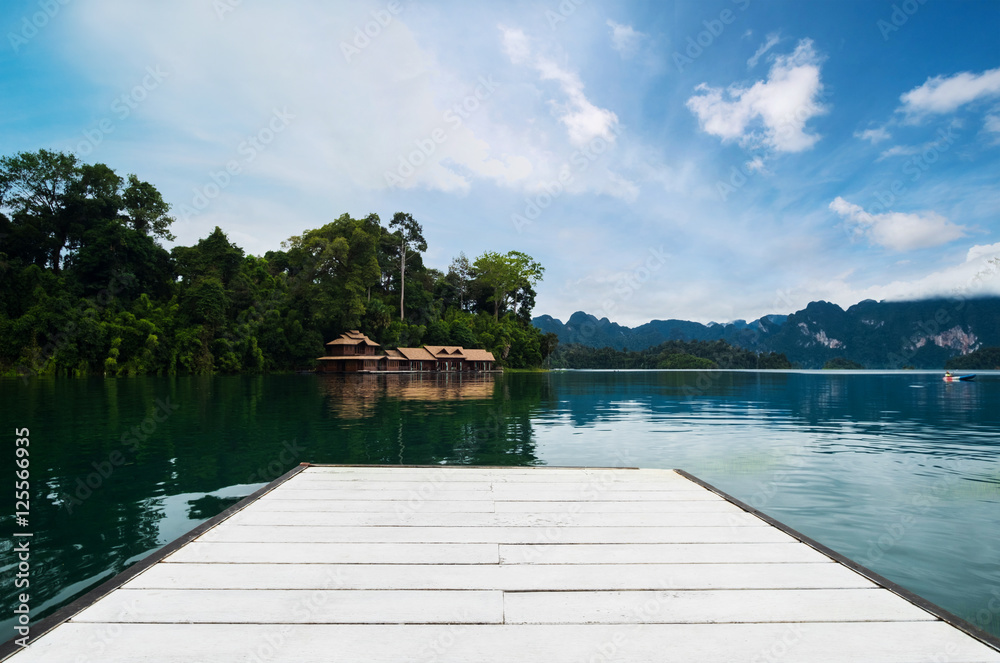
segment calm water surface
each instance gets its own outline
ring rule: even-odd
[[[1000,635],[1000,373],[982,373],[974,383],[944,384],[939,373],[576,371],[477,377],[439,376],[270,376],[0,381],[6,474],[12,483],[14,428],[29,427],[31,444],[32,618],[41,618],[303,461],[327,463],[624,466],[684,469],[996,635]],[[12,515],[3,515],[3,618],[15,605]],[[2,641],[12,636],[13,619],[3,620]],[[4,514],[14,513],[12,491],[7,489]]]

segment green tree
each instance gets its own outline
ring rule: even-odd
[[[405,277],[407,260],[415,254],[420,253],[427,250],[427,245],[422,233],[422,226],[408,213],[397,212],[390,223],[390,228],[397,228],[395,234],[399,248],[400,282],[400,320],[405,320],[404,309]]]
[[[23,256],[31,263],[50,268],[58,274],[62,267],[62,254],[70,239],[69,217],[65,214],[67,193],[81,178],[75,155],[42,150],[34,153],[24,152],[11,156],[0,158],[0,207],[11,211],[10,218],[13,244],[24,251]]]
[[[453,259],[446,277],[448,285],[452,288],[459,301],[458,304],[460,312],[466,310],[466,303],[469,293],[469,284],[475,273],[471,263],[465,255],[464,252],[460,252],[459,256]]]
[[[122,199],[129,223],[133,229],[146,235],[169,241],[174,241],[175,237],[169,230],[170,225],[174,222],[174,218],[168,215],[170,207],[163,199],[159,191],[150,183],[139,180],[135,174],[128,176],[128,185],[124,190]]]
[[[500,308],[506,309],[507,300],[516,289],[526,287],[531,288],[540,281],[544,272],[544,267],[528,255],[518,251],[510,251],[505,254],[486,252],[475,261],[474,265],[478,280],[493,292],[488,301],[494,302],[494,320],[498,320]]]

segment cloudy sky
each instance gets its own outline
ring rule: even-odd
[[[472,258],[487,250],[528,252],[547,268],[534,311],[564,319],[579,309],[629,325],[665,318],[724,321],[792,311],[820,298],[846,306],[866,298],[896,299],[953,293],[1000,292],[1000,274],[991,262],[1000,250],[1000,1],[702,0],[618,3],[585,0],[499,2],[170,0],[8,0],[2,4],[0,155],[45,148],[66,151],[154,183],[172,205],[178,244],[191,244],[219,225],[249,253],[262,254],[289,237],[343,215],[410,213],[423,225],[429,246],[424,263],[444,270],[460,250]]]

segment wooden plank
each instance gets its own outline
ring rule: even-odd
[[[431,501],[425,500],[388,501],[366,500],[332,500],[271,498],[263,497],[254,504],[254,512],[275,511],[287,512],[294,511],[325,512],[384,513],[409,513],[413,512],[462,514],[475,513],[493,513],[494,503],[489,500],[444,501],[440,500]]]
[[[568,501],[499,501],[495,503],[495,513],[550,513],[554,512],[571,513],[652,513],[675,512],[698,513],[714,512],[731,513],[746,513],[745,511],[726,501],[720,499],[657,500],[649,499],[640,501],[615,501],[611,500],[590,502]]]
[[[903,599],[879,588],[863,589],[658,591],[601,592],[580,591],[570,592],[509,592],[505,594],[505,624],[640,623],[706,623],[888,621],[935,621],[934,616]]]
[[[651,491],[635,490],[589,490],[583,489],[573,490],[536,488],[527,486],[516,486],[508,484],[494,484],[493,496],[496,501],[590,501],[594,502],[605,501],[636,501],[657,500],[661,501],[680,500],[722,500],[722,498],[708,491],[687,489],[683,490],[655,490]]]
[[[658,513],[587,513],[567,514],[555,513],[541,514],[519,513],[498,514],[488,513],[467,513],[457,520],[454,513],[423,513],[417,510],[400,513],[362,513],[310,511],[300,512],[287,512],[247,510],[231,518],[227,525],[327,527],[331,526],[400,527],[435,527],[450,526],[473,527],[532,527],[567,526],[603,527],[614,526],[645,527],[770,527],[767,523],[747,513],[688,513],[680,512]]]
[[[360,661],[375,663],[399,663],[415,661],[505,663],[512,661],[544,661],[551,663],[616,660],[643,663],[731,663],[735,661],[780,661],[784,663],[842,663],[846,661],[877,661],[881,663],[913,663],[919,661],[943,661],[972,663],[1000,663],[1000,654],[946,624],[920,621],[879,623],[757,624],[540,625],[336,625],[126,624],[114,627],[114,639],[108,637],[108,625],[70,623],[43,637],[15,657],[16,663],[62,663],[85,655],[95,660],[161,663],[189,663],[196,661],[235,663],[258,660],[273,663],[306,663]]]
[[[202,536],[200,541],[233,542],[262,542],[271,541],[289,543],[329,542],[354,543],[646,543],[761,543],[794,541],[789,535],[769,527],[575,527],[571,526],[531,527],[374,527],[270,526],[234,525],[212,529]]]
[[[465,589],[519,591],[536,590],[759,589],[870,588],[874,584],[839,564],[829,563],[741,564],[497,565],[360,565],[338,564],[159,564],[128,582],[126,587],[137,589],[311,589],[335,577],[337,586],[344,589]]]
[[[519,475],[511,475],[499,473],[442,472],[438,473],[378,474],[353,473],[349,474],[331,473],[317,474],[306,470],[296,484],[306,482],[332,484],[358,484],[371,482],[386,483],[425,483],[455,485],[474,485],[495,483],[517,485],[554,484],[583,484],[615,486],[637,486],[639,490],[647,486],[661,486],[667,488],[675,486],[691,489],[696,484],[672,472],[657,476],[647,475],[625,474],[633,471],[611,472],[604,474],[587,474],[580,472],[569,474],[557,474],[546,471]]]
[[[492,495],[490,491],[473,490],[443,490],[426,493],[419,493],[415,490],[361,490],[349,488],[319,489],[300,489],[291,484],[289,488],[283,486],[272,491],[260,499],[303,499],[326,500],[361,500],[410,502],[446,500],[451,501],[463,501],[470,500],[492,501]]]
[[[541,475],[550,476],[563,475],[577,477],[581,476],[615,474],[634,476],[659,474],[679,476],[674,470],[641,469],[626,467],[614,467],[604,468],[584,467],[512,466],[507,467],[466,465],[410,466],[377,465],[369,466],[332,466],[312,465],[305,470],[308,474],[355,475],[396,475],[415,474],[449,476],[463,476],[498,475],[508,477],[537,476]]]
[[[381,490],[361,491],[349,488],[298,489],[293,484],[275,489],[260,499],[369,500],[411,502],[415,501],[464,500],[529,501],[571,501],[593,502],[614,501],[709,501],[724,502],[721,497],[702,489],[658,491],[607,491],[588,494],[581,492],[554,490],[517,490],[511,486],[491,492],[476,490],[440,490],[421,493],[416,490]]]
[[[126,623],[152,623],[361,624],[503,623],[503,594],[498,591],[343,590],[313,588],[306,590],[277,590],[264,592],[251,590],[146,590],[122,589],[96,603],[73,618],[74,622]]]
[[[578,544],[564,545],[500,544],[499,549],[500,564],[658,564],[768,563],[830,563],[829,558],[814,550],[797,542],[740,544],[736,543],[700,544]]]
[[[401,544],[327,543],[301,543],[291,546],[283,543],[269,542],[243,543],[218,543],[195,541],[168,556],[163,563],[273,563],[296,564],[330,563],[345,564],[497,564],[499,560],[497,544],[429,544],[423,543]]]
[[[312,477],[303,477],[303,480],[295,482],[290,486],[297,490],[355,490],[361,493],[368,493],[372,491],[397,490],[413,491],[419,494],[438,491],[472,491],[490,493],[492,489],[490,481],[438,481],[434,480],[420,481],[386,481],[375,479],[346,481],[340,480],[330,480]]]
[[[613,480],[609,481],[594,480],[590,481],[535,481],[529,482],[491,481],[493,492],[503,495],[539,492],[561,491],[574,498],[585,499],[592,499],[592,495],[605,493],[616,494],[623,492],[656,493],[667,491],[693,491],[701,487],[680,477],[669,481],[646,481],[638,482]]]

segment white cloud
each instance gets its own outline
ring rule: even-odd
[[[623,25],[609,19],[606,24],[611,28],[611,41],[613,49],[618,51],[623,58],[630,58],[637,52],[640,44],[645,35],[635,30],[629,25]]]
[[[779,152],[800,152],[813,146],[820,136],[806,132],[806,124],[811,118],[826,112],[819,100],[823,87],[820,78],[819,58],[810,39],[800,41],[793,54],[776,57],[766,81],[759,81],[749,88],[731,87],[727,90],[711,87],[702,82],[696,89],[699,93],[689,99],[686,106],[698,117],[702,130],[723,140],[738,140],[745,146],[764,146]]]
[[[970,297],[990,295],[1000,295],[1000,242],[989,245],[975,245],[969,249],[963,262],[947,266],[912,280],[898,280],[880,285],[874,285],[864,288],[857,288],[841,280],[816,282],[804,295],[802,304],[815,299],[827,299],[845,307],[866,299],[898,301],[909,301],[937,297]]]
[[[612,111],[595,106],[583,93],[584,86],[576,73],[566,70],[550,60],[542,58],[535,64],[543,80],[554,80],[558,82],[568,99],[566,103],[552,102],[559,115],[559,119],[567,128],[571,143],[581,147],[598,136],[613,143],[618,122],[617,115]]]
[[[881,161],[887,158],[898,156],[909,156],[920,153],[923,149],[921,146],[912,146],[896,145],[883,151],[875,161]]]
[[[839,196],[829,204],[829,208],[845,219],[855,236],[865,237],[872,243],[897,251],[906,251],[943,245],[966,235],[966,228],[952,223],[946,218],[932,211],[917,213],[888,212],[871,215],[860,206],[849,202]]]
[[[765,54],[772,48],[779,43],[780,39],[779,33],[772,33],[767,36],[766,40],[747,61],[748,68],[754,68],[758,63],[761,57]]]
[[[892,137],[891,134],[887,131],[885,127],[879,127],[877,128],[869,129],[859,132],[855,132],[854,136],[863,140],[869,140],[873,146]]]
[[[502,36],[503,49],[513,64],[522,64],[530,58],[530,48],[527,37],[521,29],[513,29],[499,26]]]
[[[984,125],[984,129],[989,132],[994,133],[1000,134],[1000,115],[989,115],[985,117]]]
[[[232,159],[241,158],[236,146],[265,127],[274,109],[287,109],[296,119],[249,163],[220,200],[222,206],[255,177],[275,185],[303,191],[334,187],[348,192],[386,190],[390,176],[402,178],[397,187],[462,192],[479,178],[505,186],[521,181],[531,170],[531,144],[508,139],[491,118],[492,109],[504,103],[505,82],[483,71],[466,75],[439,62],[409,27],[407,11],[399,14],[366,41],[359,41],[354,28],[373,19],[364,7],[346,6],[329,12],[321,2],[304,2],[292,8],[245,3],[220,19],[211,5],[197,0],[178,0],[171,6],[140,6],[120,0],[95,0],[86,11],[68,5],[67,15],[89,54],[84,75],[92,76],[113,90],[130,89],[147,64],[164,69],[170,75],[114,134],[116,142],[145,122],[145,141],[165,143],[156,153],[176,152],[173,170],[184,173],[183,191],[189,192]],[[275,35],[296,34],[295,48],[279,49]],[[518,36],[513,30],[506,42],[518,54]],[[155,29],[132,30],[138,23]],[[192,200],[188,192],[176,205]],[[249,41],[246,34],[262,35]]]
[[[766,172],[766,165],[762,157],[758,156],[753,159],[745,164],[745,167],[748,172]]]
[[[948,77],[938,76],[930,78],[923,84],[901,95],[902,106],[898,110],[915,119],[927,114],[940,114],[953,112],[962,106],[977,100],[1000,95],[1000,67],[978,74],[963,72]]]
[[[581,146],[598,137],[613,143],[617,133],[618,117],[613,111],[599,107],[592,103],[584,93],[584,86],[578,74],[561,66],[551,59],[540,55],[533,58],[529,40],[522,30],[499,26],[502,36],[503,48],[513,64],[530,64],[539,73],[541,80],[549,80],[558,82],[565,96],[564,100],[551,99],[548,104],[555,109],[558,120],[566,127],[570,141],[577,146]]]

